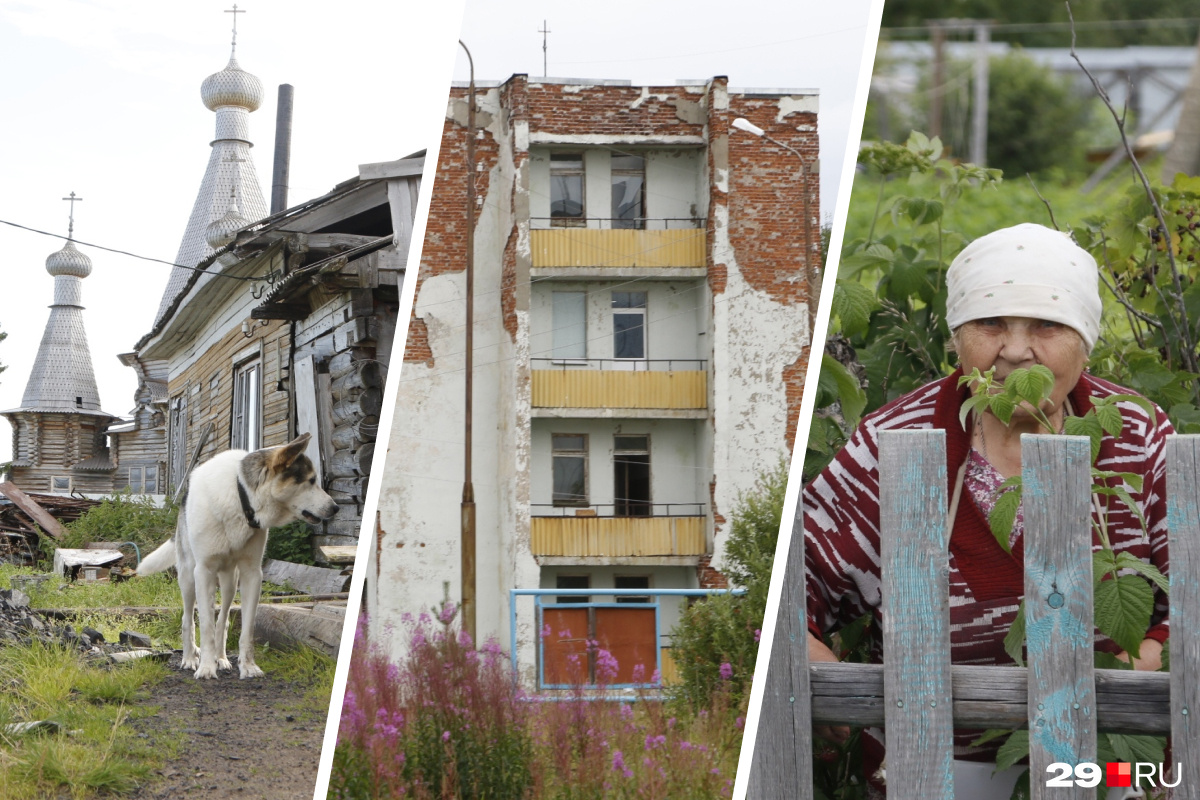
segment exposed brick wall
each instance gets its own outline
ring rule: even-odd
[[[643,88],[624,86],[571,86],[528,83],[528,117],[532,130],[551,135],[576,135],[580,134],[649,136],[654,135],[703,135],[704,125],[702,110],[704,95],[680,86],[648,87],[648,95],[643,99]]]
[[[424,362],[426,366],[433,367],[435,362],[429,342],[427,325],[423,319],[418,318],[414,315],[410,320],[404,355],[404,360],[410,362]]]
[[[815,113],[791,113],[781,121],[775,121],[779,111],[778,99],[731,96],[728,122],[737,117],[743,117],[764,129],[769,136],[797,150],[803,158],[771,142],[741,131],[730,133],[728,143],[730,173],[729,197],[730,239],[742,274],[749,284],[781,302],[800,304],[807,302],[808,292],[804,259],[806,251],[804,216],[805,182],[802,166],[814,163],[818,157],[817,118]],[[819,177],[811,174],[808,178],[809,233],[815,242],[811,252],[816,255],[815,243],[819,240]],[[801,132],[797,127],[812,128]]]
[[[433,190],[416,291],[418,299],[424,281],[433,276],[464,271],[466,255],[466,215],[467,185],[466,181],[467,139],[466,126],[448,117],[444,124],[441,148]],[[497,143],[488,131],[483,131],[475,140],[475,159],[483,168],[476,171],[476,198],[486,198],[491,168],[497,163],[499,149]],[[404,354],[404,361],[432,363],[433,357],[423,322],[414,316],[410,321],[410,332]],[[455,88],[451,92],[451,100],[466,101],[467,90]],[[476,126],[482,129],[488,118],[480,113]],[[482,206],[476,205],[476,219]]]
[[[804,380],[808,365],[809,358],[807,349],[796,361],[784,367],[782,377],[784,381],[787,401],[787,421],[785,434],[786,446],[789,453],[794,451],[797,423],[804,387]]]
[[[697,565],[697,575],[700,588],[707,589],[724,589],[729,588],[729,582],[727,577],[721,572],[711,566],[711,556],[701,556]]]

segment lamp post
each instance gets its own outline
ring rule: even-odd
[[[740,117],[733,120],[732,127],[763,139],[793,154],[800,160],[802,183],[803,203],[802,207],[805,244],[805,274],[809,289],[807,299],[810,335],[813,333],[817,308],[821,291],[821,276],[819,268],[813,263],[813,242],[811,233],[809,176],[813,162],[806,162],[803,155],[796,149],[768,135],[763,129]]]
[[[476,509],[472,478],[473,335],[474,223],[476,187],[475,182],[475,138],[476,132],[475,105],[475,89],[473,61],[469,50],[461,40],[459,44],[467,54],[470,70],[467,149],[466,236],[466,287],[464,445],[464,480],[461,505],[460,563],[462,628],[474,640],[476,636]]]

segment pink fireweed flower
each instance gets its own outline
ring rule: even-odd
[[[557,632],[560,639],[571,638],[571,631],[568,629],[563,629]]]
[[[719,673],[723,681],[724,680],[730,680],[733,674],[733,668],[729,662],[723,662],[719,668]]]
[[[450,731],[447,730],[443,732],[442,737],[443,742],[448,742],[451,737]]]
[[[738,716],[735,720],[735,727],[740,730],[744,727],[745,722],[745,718],[742,716]]]
[[[619,665],[617,659],[608,651],[604,649],[599,649],[597,653],[596,664],[596,669],[597,681],[602,684],[610,683],[617,676]]]
[[[761,629],[756,629],[754,632],[754,642],[759,644],[761,637],[761,633],[762,633]]]
[[[644,682],[645,672],[645,668],[644,664],[638,664],[634,666],[632,673],[632,678],[633,682],[638,683]]]
[[[551,633],[551,627],[549,623],[545,623],[542,628],[540,634],[542,638],[546,638],[550,637]]]
[[[644,748],[646,750],[650,750],[655,749],[664,745],[666,740],[665,735],[647,735],[645,739]]]
[[[438,620],[444,624],[449,624],[453,619],[457,611],[457,607],[455,603],[451,601],[445,601],[441,610],[438,615]]]
[[[659,670],[655,669],[651,674],[650,683],[653,684],[661,684],[661,675]]]

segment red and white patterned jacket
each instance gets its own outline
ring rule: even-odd
[[[950,376],[909,393],[867,416],[829,467],[805,488],[802,495],[809,628],[815,635],[834,630],[869,611],[880,614],[878,431],[893,429],[945,429],[948,484],[953,483],[970,449],[970,437],[959,422],[959,411],[970,390],[958,387],[959,371]],[[964,491],[950,537],[949,576],[952,662],[958,664],[1011,664],[1002,644],[1023,594],[1023,539],[1016,537],[1010,553],[1005,553],[991,534],[984,516]],[[1147,531],[1121,502],[1111,497],[1101,497],[1107,510],[1110,541],[1116,551],[1126,551],[1157,566],[1165,575],[1168,569],[1165,484],[1165,437],[1174,431],[1165,414],[1156,407],[1152,418],[1136,403],[1119,404],[1125,424],[1120,437],[1104,437],[1097,464],[1100,469],[1144,475],[1143,491],[1131,492],[1146,520]],[[1134,393],[1085,373],[1069,397],[1076,414],[1082,415],[1092,407],[1092,397]],[[1166,598],[1159,591],[1148,637],[1163,642],[1168,635]],[[1098,634],[1098,646],[1115,652],[1115,645]]]

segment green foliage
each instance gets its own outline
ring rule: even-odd
[[[113,542],[136,542],[144,556],[174,534],[178,512],[178,507],[170,504],[158,508],[149,498],[117,493],[106,499],[84,514],[76,521],[65,526],[66,534],[58,546],[70,548],[79,547],[85,543],[94,541]]]
[[[778,537],[788,475],[786,463],[781,461],[773,470],[761,476],[753,490],[740,496],[731,513],[731,525],[725,551],[725,571],[734,583],[747,591],[741,596],[717,595],[692,604],[672,632],[673,644],[672,653],[682,680],[674,689],[675,699],[695,709],[708,707],[715,692],[726,685],[737,700],[748,694],[753,674],[775,550]],[[721,664],[728,664],[732,670],[731,677],[721,677]]]
[[[1081,133],[1086,127],[1089,106],[1074,88],[1070,77],[1059,74],[1049,67],[1038,64],[1022,53],[1016,52],[990,60],[987,139],[987,163],[1007,174],[1042,173],[1054,168],[1077,172],[1082,165]]]
[[[265,558],[275,559],[312,566],[316,564],[313,552],[312,538],[313,528],[306,523],[298,521],[281,527],[271,528],[269,532]]]

